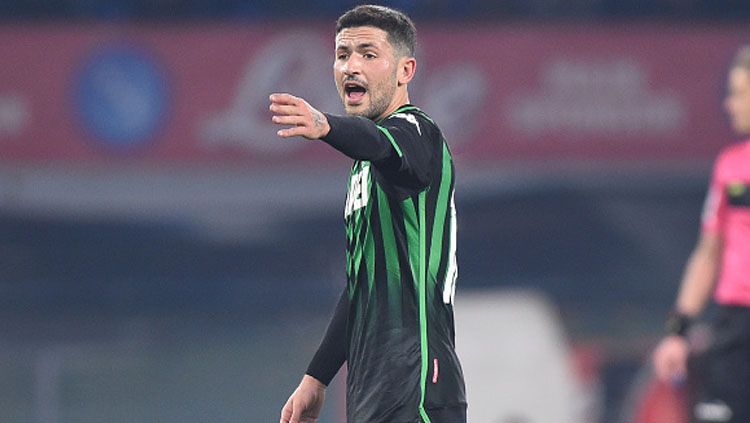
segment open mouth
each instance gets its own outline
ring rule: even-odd
[[[344,89],[347,101],[350,104],[355,104],[360,103],[367,92],[367,89],[362,85],[357,82],[346,82],[344,85]]]

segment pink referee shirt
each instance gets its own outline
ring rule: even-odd
[[[750,139],[723,149],[716,161],[710,186],[703,212],[702,229],[705,233],[718,234],[723,238],[723,251],[718,284],[715,293],[715,300],[720,304],[750,306]]]

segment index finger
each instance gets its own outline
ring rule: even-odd
[[[297,104],[300,98],[287,93],[274,93],[269,96],[269,99],[272,103],[289,105],[293,105]]]

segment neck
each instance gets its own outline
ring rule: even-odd
[[[394,96],[388,108],[379,116],[373,120],[377,121],[381,120],[388,116],[394,112],[400,107],[406,104],[410,103],[408,91],[404,88],[400,93],[398,92]]]

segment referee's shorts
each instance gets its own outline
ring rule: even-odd
[[[713,338],[709,349],[703,354],[692,358],[690,366],[691,382],[693,393],[691,397],[691,422],[696,423],[750,423],[750,308],[737,306],[721,306],[713,326]]]

